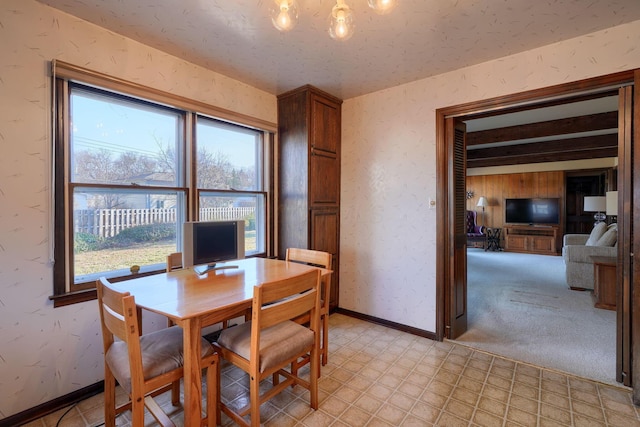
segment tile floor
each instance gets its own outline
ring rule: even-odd
[[[299,388],[289,389],[261,407],[261,421],[266,426],[549,426],[640,426],[639,410],[632,404],[630,390],[606,385],[494,356],[449,342],[436,342],[342,315],[330,315],[330,351],[329,364],[323,368],[320,384],[320,408],[316,411],[309,409],[306,391]],[[66,409],[29,423],[29,427],[65,426],[97,426],[102,424],[102,394],[78,403],[60,420]],[[223,365],[222,375],[223,399],[227,402],[246,400],[247,382],[235,368]],[[171,406],[167,395],[162,403],[171,410],[172,417],[178,426],[182,425],[182,410]],[[126,412],[118,418],[118,426],[130,426]],[[227,417],[223,415],[223,425],[233,425]]]

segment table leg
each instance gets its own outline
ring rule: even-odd
[[[202,383],[200,363],[201,345],[201,324],[200,319],[187,319],[182,324],[184,335],[184,405],[184,425],[188,427],[201,425],[202,402]]]

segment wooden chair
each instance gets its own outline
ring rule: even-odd
[[[320,267],[328,269],[332,269],[332,255],[327,252],[306,249],[292,248],[286,249],[286,255],[285,259],[288,261],[297,262]],[[328,339],[329,317],[329,307],[331,284],[331,275],[328,275],[323,281],[321,293],[321,303],[320,316],[322,333],[321,344],[321,356],[322,366],[326,365],[328,361]],[[297,372],[297,369],[309,362],[307,359],[294,363],[292,367],[292,372]],[[308,322],[308,317],[303,317],[297,320],[302,323]]]
[[[290,385],[301,385],[310,391],[310,406],[316,410],[318,406],[319,349],[320,272],[316,270],[286,279],[263,283],[254,287],[252,320],[241,325],[223,330],[218,340],[214,345],[223,358],[249,374],[250,392],[250,403],[237,411],[221,402],[221,410],[241,426],[260,426],[260,405],[276,395]],[[308,381],[285,370],[292,362],[309,353],[310,361],[310,373]],[[260,395],[260,381],[273,375],[273,387]],[[297,323],[291,320],[308,312],[311,314],[309,327]],[[279,383],[281,375],[286,379]],[[244,417],[250,414],[250,422]]]
[[[182,260],[182,253],[180,252],[174,252],[176,253],[172,253],[167,256],[166,271],[169,272],[183,267]]]
[[[170,272],[179,269],[183,268],[182,259],[182,252],[174,252],[167,256],[166,268],[166,272]],[[176,325],[171,319],[167,319],[168,325],[170,327]]]
[[[105,418],[105,425],[109,427],[115,426],[116,415],[131,409],[131,425],[136,426],[144,426],[144,408],[146,407],[161,426],[175,426],[153,397],[172,389],[172,405],[177,406],[180,402],[179,384],[183,374],[183,339],[182,328],[175,326],[140,336],[138,318],[134,297],[127,292],[121,293],[113,289],[105,277],[97,280],[97,290],[104,348],[105,368],[104,404]],[[208,342],[202,339],[202,366],[206,368],[207,392],[207,416],[205,420],[210,427],[217,425],[219,418],[219,356]],[[130,401],[117,407],[115,397],[116,380],[128,394]]]

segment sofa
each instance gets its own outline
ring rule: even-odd
[[[563,243],[562,254],[565,265],[565,272],[567,285],[572,289],[577,290],[594,290],[594,269],[592,256],[606,256],[617,257],[617,224],[606,225],[604,222],[596,225],[590,234],[567,234],[563,236]]]

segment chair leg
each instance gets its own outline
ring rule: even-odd
[[[260,380],[255,376],[249,373],[250,383],[250,422],[252,427],[260,427]]]
[[[293,362],[292,361],[290,371],[292,375],[297,376],[298,376],[298,370],[300,366],[298,360],[297,360]],[[276,382],[275,384],[277,384]]]
[[[131,404],[131,420],[132,426],[144,426],[144,419],[145,399],[145,395],[138,395],[133,392],[130,394]]]
[[[171,392],[171,397],[172,405],[175,406],[179,406],[180,404],[180,381],[175,381],[172,383]]]
[[[322,366],[325,366],[328,362],[328,333],[329,327],[328,314],[322,314]]]
[[[104,402],[104,414],[105,420],[104,422],[106,427],[115,427],[116,410],[115,389],[115,379],[108,368],[105,369]]]
[[[310,377],[309,381],[310,389],[310,405],[312,409],[317,410],[318,408],[318,379],[320,375],[320,357],[319,350],[315,345],[310,352]]]

